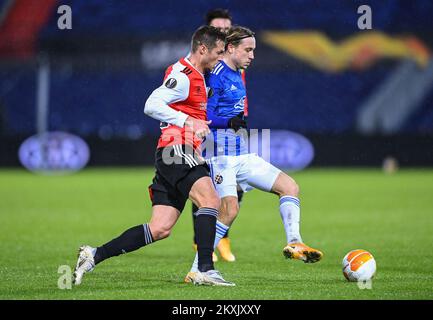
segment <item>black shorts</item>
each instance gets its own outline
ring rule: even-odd
[[[189,193],[194,183],[199,179],[206,176],[210,177],[209,168],[207,163],[195,156],[191,146],[180,145],[176,145],[157,149],[155,156],[155,162],[156,172],[152,183],[149,187],[149,193],[153,205],[165,205],[174,207],[182,212],[189,195]]]

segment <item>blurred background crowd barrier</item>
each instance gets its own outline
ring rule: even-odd
[[[63,1],[59,0],[0,0],[0,166],[19,166],[18,151],[21,144],[32,135],[49,131],[60,131],[76,135],[86,141],[90,149],[90,165],[151,165],[159,131],[159,123],[143,114],[144,103],[151,91],[161,84],[165,68],[189,52],[190,38],[194,30],[204,23],[204,15],[209,9],[221,7],[229,9],[236,24],[247,26],[256,32],[257,45],[255,60],[247,73],[247,87],[249,103],[249,126],[253,128],[292,131],[307,137],[314,147],[314,166],[380,166],[385,158],[393,157],[403,166],[433,166],[433,61],[430,54],[433,43],[432,15],[433,2],[428,0],[336,1],[295,0],[249,1],[142,1],[86,0]],[[372,8],[372,30],[359,30],[357,8],[366,3]],[[58,7],[67,4],[72,10],[72,29],[58,29],[59,16]]]

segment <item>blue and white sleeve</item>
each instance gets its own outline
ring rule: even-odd
[[[208,85],[212,88],[213,94],[212,96],[208,97],[207,110],[207,119],[212,121],[208,127],[215,128],[228,128],[228,121],[230,120],[224,117],[218,116],[218,104],[222,95],[224,91],[224,87],[220,77],[217,77],[211,74],[208,80]]]

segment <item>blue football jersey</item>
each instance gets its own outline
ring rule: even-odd
[[[244,111],[244,107],[246,96],[246,90],[242,78],[241,72],[232,70],[221,60],[210,73],[205,76],[207,85],[211,90],[212,94],[209,95],[207,106],[207,119],[213,121],[209,126],[212,132],[214,145],[214,155],[238,155],[247,153],[247,147],[243,136],[239,131],[237,135],[233,129],[229,129],[228,125],[229,119]],[[213,155],[207,152],[203,155],[208,158]]]

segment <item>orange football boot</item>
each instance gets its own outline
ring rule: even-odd
[[[300,260],[305,262],[303,263],[314,263],[320,261],[323,256],[322,252],[316,249],[310,247],[303,243],[289,243],[283,250],[284,256],[288,259],[295,259]]]
[[[227,237],[221,239],[217,246],[217,248],[220,254],[222,259],[229,262],[233,262],[236,260],[235,257],[231,251],[230,239]]]

